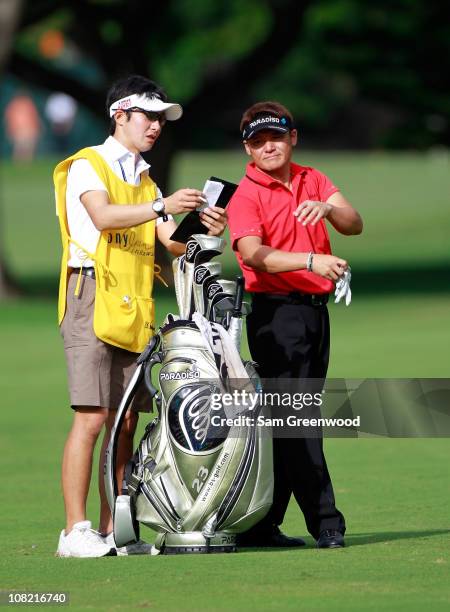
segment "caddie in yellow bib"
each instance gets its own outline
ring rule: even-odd
[[[67,222],[66,203],[67,174],[72,162],[78,159],[87,159],[107,188],[111,206],[130,206],[156,200],[156,185],[148,175],[142,178],[140,185],[129,184],[117,177],[100,154],[90,148],[85,148],[62,162],[55,169],[54,176],[58,213],[63,246],[58,307],[58,320],[60,325],[64,317],[66,305],[69,248],[71,240],[95,262],[96,280],[96,289],[94,315],[94,331],[97,337],[107,343],[134,352],[142,352],[154,330],[154,306],[152,295],[154,273],[155,227],[155,220],[124,229],[106,229],[101,232],[95,253],[91,253],[71,238]],[[81,266],[79,273],[76,294],[78,293],[82,270]]]

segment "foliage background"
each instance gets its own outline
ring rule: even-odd
[[[335,252],[349,259],[354,273],[352,306],[331,305],[332,345],[331,377],[448,377],[449,315],[449,86],[449,26],[447,2],[417,0],[317,0],[259,0],[142,2],[137,0],[0,0],[0,64],[3,68],[0,96],[0,113],[19,90],[27,88],[41,112],[51,91],[66,91],[79,101],[79,111],[68,149],[99,142],[105,133],[104,93],[111,80],[124,73],[141,72],[163,82],[171,97],[185,105],[183,120],[167,128],[151,156],[152,170],[160,185],[168,191],[187,185],[201,187],[206,176],[219,173],[232,181],[241,178],[244,164],[237,128],[242,110],[258,98],[278,98],[293,109],[302,136],[295,161],[312,165],[329,174],[364,216],[365,230],[360,238],[332,237]],[[63,352],[56,324],[56,291],[60,249],[50,174],[57,160],[47,124],[35,162],[18,166],[9,161],[10,146],[1,133],[0,198],[0,440],[5,481],[0,516],[6,551],[0,561],[0,588],[69,590],[72,609],[227,609],[385,610],[447,610],[449,440],[326,440],[327,454],[339,505],[348,518],[347,550],[318,553],[310,537],[304,551],[254,551],[231,556],[147,559],[61,560],[52,558],[64,517],[59,488],[60,455],[70,422]],[[283,527],[287,533],[305,535],[305,525],[295,503],[291,504]],[[173,290],[157,289],[158,321],[174,309]],[[238,272],[230,252],[222,260],[227,278]],[[98,499],[93,485],[88,504],[89,516],[95,521]],[[59,53],[42,55],[48,33]],[[11,7],[18,9],[17,19],[4,17]]]

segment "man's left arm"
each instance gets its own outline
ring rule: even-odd
[[[326,218],[339,233],[346,235],[352,235],[361,234],[363,227],[363,222],[360,215],[340,192],[335,192],[324,202],[306,200],[299,205],[294,213],[300,223],[304,225],[316,225],[322,218]]]
[[[208,230],[207,235],[216,236],[221,236],[226,228],[227,222],[227,214],[225,209],[213,206],[205,209],[200,214],[200,218],[203,224]],[[158,239],[166,247],[169,252],[175,256],[179,256],[185,253],[185,244],[171,240],[170,237],[176,229],[177,225],[174,219],[158,224],[156,230]]]

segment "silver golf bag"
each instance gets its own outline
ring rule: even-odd
[[[164,324],[139,358],[137,368],[119,407],[106,455],[105,486],[114,521],[114,534],[117,547],[139,540],[139,523],[149,526],[157,532],[153,554],[229,552],[236,550],[236,534],[245,531],[258,522],[268,511],[272,502],[273,487],[272,444],[270,432],[257,426],[257,417],[264,414],[260,408],[238,402],[225,409],[218,400],[225,393],[231,394],[236,390],[255,394],[260,386],[252,362],[243,363],[239,355],[242,315],[248,309],[242,302],[243,284],[218,279],[221,264],[206,262],[223,250],[223,239],[196,234],[187,242],[186,255],[174,262],[175,284],[180,316],[168,315]],[[124,490],[119,491],[115,473],[115,458],[121,425],[137,389],[144,381],[157,406],[158,416],[149,423],[134,455],[127,467]],[[158,388],[153,383],[153,369],[159,367]]]

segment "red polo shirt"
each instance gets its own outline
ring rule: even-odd
[[[305,270],[300,270],[278,273],[270,273],[256,270],[243,264],[242,258],[237,250],[237,241],[244,236],[261,236],[263,245],[289,252],[294,252],[332,254],[328,233],[323,219],[314,226],[303,226],[293,214],[299,204],[306,200],[312,200],[326,202],[331,195],[339,191],[325,175],[313,168],[291,164],[292,192],[279,181],[256,168],[254,163],[248,163],[245,174],[227,208],[232,245],[245,278],[246,289],[251,292],[286,294],[294,291],[313,294],[330,293],[335,286],[331,281]]]

